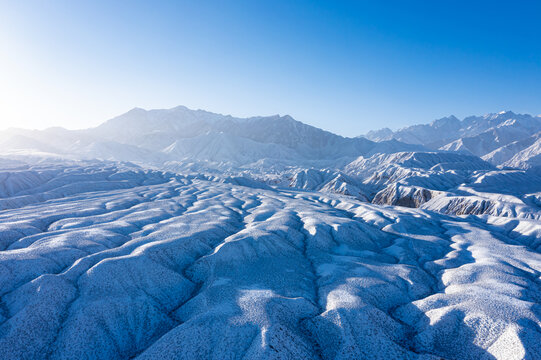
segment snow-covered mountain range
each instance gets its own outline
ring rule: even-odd
[[[171,109],[149,111],[137,108],[110,120],[95,128],[73,131],[57,128],[38,131],[11,129],[0,133],[0,152],[9,157],[33,162],[48,159],[67,161],[91,160],[128,162],[140,166],[186,174],[198,174],[249,183],[337,193],[353,196],[360,200],[382,204],[422,207],[448,213],[514,213],[537,217],[530,207],[537,197],[539,176],[541,118],[504,112],[459,120],[454,117],[443,118],[426,125],[417,125],[394,132],[387,129],[369,133],[367,137],[347,138],[301,123],[288,116],[237,118],[179,106]],[[502,182],[501,189],[491,190],[496,193],[507,192],[506,201],[488,191],[478,191],[480,184],[494,178],[520,178],[533,185],[526,189],[522,186],[509,188]]]
[[[541,118],[505,112],[460,120],[450,117],[396,131],[385,129],[350,139],[298,122],[289,116],[237,118],[181,107],[149,111],[137,108],[90,129],[72,131],[60,128],[41,130],[10,129],[0,132],[0,359],[63,359],[86,358],[113,359],[279,359],[283,358],[306,359],[532,359],[541,358],[541,144]]]
[[[31,131],[19,129],[11,129],[0,133],[0,151],[14,155],[25,152],[44,153],[67,158],[98,159],[135,162],[156,165],[169,161],[194,162],[204,161],[207,167],[236,167],[253,163],[266,159],[278,160],[297,165],[309,161],[335,161],[342,158],[351,158],[372,153],[402,150],[415,150],[421,147],[389,141],[376,143],[362,138],[345,138],[299,122],[288,116],[255,117],[242,119],[179,106],[171,109],[148,111],[136,108],[97,127],[84,130],[70,131],[60,128],[53,128],[42,131]]]
[[[506,111],[482,116],[471,116],[460,120],[453,116],[436,120],[429,124],[409,126],[396,131],[386,128],[368,133],[362,137],[375,141],[388,141],[392,139],[411,144],[419,144],[433,150],[443,150],[456,151],[476,155],[493,164],[508,167],[529,168],[541,165],[540,151],[541,145],[541,116],[533,116],[525,114],[516,114],[510,111]]]

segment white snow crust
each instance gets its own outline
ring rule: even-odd
[[[68,165],[12,165],[2,172],[0,226],[0,359],[65,359],[88,358],[111,359],[218,359],[235,358],[258,359],[443,359],[540,359],[541,224],[538,218],[484,215],[455,216],[429,210],[368,204],[349,196],[313,191],[260,187],[256,183],[191,176],[103,163]]]

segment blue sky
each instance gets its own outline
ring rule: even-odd
[[[134,107],[167,108],[180,105],[239,116],[289,114],[301,121],[347,136],[353,136],[384,126],[396,128],[453,114],[460,117],[504,110],[541,114],[541,1],[175,1],[0,1],[0,129],[10,126],[41,128],[58,125],[73,129],[93,126]]]

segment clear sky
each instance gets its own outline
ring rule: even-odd
[[[114,1],[0,0],[0,127],[42,128],[57,125],[73,129],[91,127],[134,107],[168,108],[180,105],[238,116],[289,114],[298,120],[347,136],[353,136],[384,126],[396,128],[453,114],[460,117],[504,110],[541,114],[541,1],[252,1]]]

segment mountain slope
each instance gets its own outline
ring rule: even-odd
[[[510,159],[502,163],[503,166],[526,169],[534,167],[541,167],[541,132],[527,139],[528,142],[533,141],[533,143],[529,146],[513,155]]]
[[[527,148],[536,142],[541,136],[541,131],[529,137],[516,141],[512,142],[493,151],[481,157],[485,160],[494,164],[502,164],[509,160],[518,153],[523,150]]]

